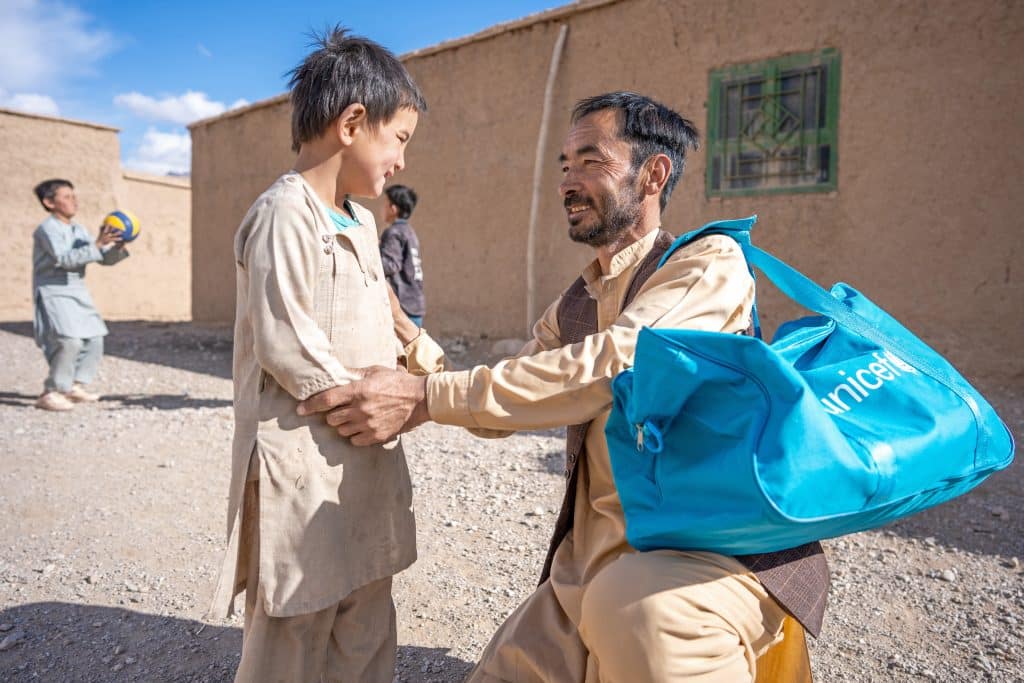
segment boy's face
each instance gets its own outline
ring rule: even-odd
[[[376,131],[364,125],[345,153],[338,189],[349,194],[365,197],[379,197],[388,179],[405,167],[404,151],[418,123],[418,113],[413,109],[401,108],[389,121],[382,123]]]
[[[77,198],[75,192],[71,187],[63,186],[57,189],[52,199],[44,199],[43,203],[49,210],[60,218],[68,220],[76,214],[78,206]]]

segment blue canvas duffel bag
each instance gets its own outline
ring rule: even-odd
[[[794,301],[819,315],[782,324],[770,345],[755,337],[680,329],[643,329],[639,335],[634,365],[613,380],[614,405],[606,429],[613,473],[625,514],[627,539],[639,551],[664,548],[709,550],[731,555],[776,551],[827,538],[875,528],[963,494],[1012,462],[1014,446],[1010,433],[988,402],[942,357],[855,289],[841,282],[827,292],[794,269],[749,243],[755,217],[713,223],[678,238],[661,263],[677,248],[708,232],[726,234],[740,242],[748,262]]]

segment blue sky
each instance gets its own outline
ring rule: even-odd
[[[479,31],[491,25],[564,4],[567,0],[502,0],[498,2],[447,2],[303,0],[228,2],[184,0],[173,2],[114,0],[0,0],[0,107],[97,122],[121,128],[122,161],[126,167],[156,173],[187,172],[191,155],[186,123],[285,92],[287,72],[308,52],[309,31],[339,22],[379,42],[399,54]]]

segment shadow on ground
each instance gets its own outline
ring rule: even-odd
[[[14,644],[0,654],[0,681],[38,681],[87,682],[116,680],[175,682],[194,681],[232,681],[241,645],[241,628],[210,626],[194,620],[136,612],[128,609],[57,602],[44,602],[23,605],[0,611],[0,623],[11,628],[0,634],[0,642],[13,637]],[[398,653],[397,680],[419,683],[461,681],[472,666],[469,662],[447,655],[447,649],[401,646]]]
[[[209,326],[187,322],[115,321],[107,323],[110,333],[104,340],[104,354],[149,363],[230,379],[231,371],[232,329],[227,325]],[[0,322],[0,330],[31,338],[33,334],[31,322]]]
[[[101,397],[101,404],[109,403],[117,403],[122,406],[131,407],[139,407],[152,410],[175,410],[185,408],[217,408],[228,407],[232,406],[232,401],[225,399],[212,399],[192,398],[186,395],[162,394],[151,395],[141,394],[112,394]]]
[[[34,403],[37,399],[39,395],[31,395],[14,392],[0,392],[0,405],[5,405],[17,407],[32,407]]]
[[[139,407],[152,410],[174,410],[186,408],[218,408],[229,407],[233,404],[231,400],[194,398],[184,394],[110,394],[102,396],[99,402],[105,409],[115,409],[119,407]],[[29,408],[33,407],[38,396],[13,392],[0,392],[0,405]]]
[[[17,606],[0,612],[0,622],[13,626],[4,636],[21,633],[21,641],[0,655],[0,680],[82,681],[123,680],[156,681],[228,681],[232,679],[241,640],[241,629],[209,626],[192,620],[141,613],[127,609],[56,602],[45,602]]]

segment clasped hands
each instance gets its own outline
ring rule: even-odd
[[[328,424],[335,428],[340,435],[349,438],[354,446],[364,446],[385,443],[400,433],[410,430],[429,420],[426,404],[426,377],[412,375],[403,369],[396,370],[379,366],[364,369],[362,379],[317,393],[300,403],[297,409],[298,414],[304,416],[322,413]]]

